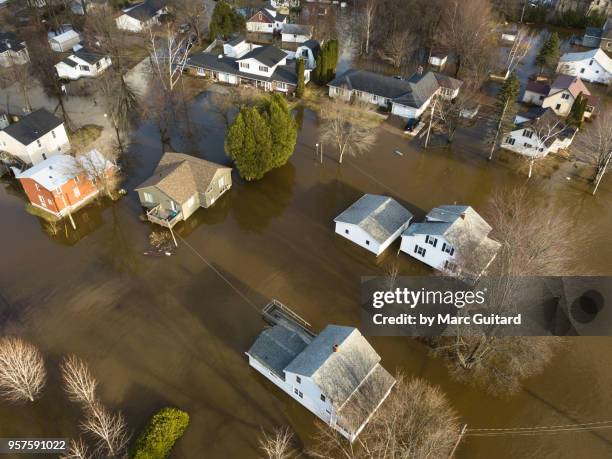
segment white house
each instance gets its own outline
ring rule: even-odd
[[[21,118],[18,122],[11,124],[0,131],[0,150],[18,158],[26,164],[35,165],[51,156],[68,152],[70,148],[69,140],[62,120],[56,117],[44,109],[39,109]]]
[[[612,79],[612,59],[601,49],[594,49],[585,52],[569,53],[563,54],[560,59],[556,70],[560,73],[579,77],[586,81],[605,84],[609,84]]]
[[[281,30],[282,42],[293,43],[304,43],[312,38],[313,30],[312,26],[307,25],[293,24],[283,24]]]
[[[408,226],[413,215],[396,201],[390,197],[378,195],[366,194],[334,219],[336,233],[362,247],[378,256],[397,239]]]
[[[300,0],[270,0],[270,5],[275,9],[286,8],[299,7],[300,5]]]
[[[451,274],[463,274],[479,277],[488,267],[494,259],[501,244],[487,237],[492,229],[485,221],[472,207],[463,205],[443,205],[433,209],[427,214],[423,223],[414,223],[402,234],[401,251],[419,260],[437,270]]]
[[[429,106],[435,95],[439,95],[446,98],[453,99],[458,95],[462,82],[448,76],[430,71],[425,73],[417,72],[408,79],[397,78],[359,69],[350,69],[328,84],[330,97],[340,97],[347,101],[354,99],[390,109],[391,113],[407,119],[418,119]]]
[[[116,25],[118,29],[134,32],[139,32],[159,23],[159,17],[167,11],[165,0],[146,0],[141,3],[126,8],[122,10],[122,14],[115,18]]]
[[[261,33],[267,33],[271,34],[281,32],[283,25],[287,23],[287,16],[276,11],[276,9],[269,4],[267,4],[246,21],[246,28],[248,32]]]
[[[235,58],[239,58],[251,51],[253,49],[262,46],[247,42],[244,37],[237,37],[230,40],[223,45],[223,54],[228,57]]]
[[[501,147],[528,157],[535,158],[540,158],[563,149],[569,148],[574,138],[577,131],[575,128],[566,125],[564,121],[556,115],[551,109],[547,109],[539,116],[516,125],[515,129],[510,132],[505,134],[501,144]]]
[[[584,84],[579,77],[567,75],[559,75],[551,85],[540,82],[529,82],[526,87],[522,100],[523,102],[528,103],[546,108],[551,108],[555,114],[566,117],[569,114],[576,99],[581,93],[587,100],[587,107],[585,113],[585,118],[590,118],[598,103],[598,98],[593,96],[589,90]]]
[[[71,29],[64,32],[55,35],[51,34],[48,39],[51,49],[56,52],[66,52],[71,50],[76,45],[80,43],[81,39],[80,35],[74,30]]]
[[[65,58],[55,65],[56,70],[59,77],[71,80],[77,80],[82,77],[95,78],[102,74],[106,69],[110,67],[112,63],[110,57],[93,52],[85,48],[81,48],[80,50]]]
[[[295,52],[295,56],[301,58],[305,60],[305,67],[308,69],[314,69],[316,66],[316,58],[319,53],[321,49],[320,44],[317,40],[311,39],[300,44],[300,45]]]
[[[428,60],[429,64],[439,70],[442,70],[445,66],[447,62],[448,58],[448,54],[443,52],[432,52],[432,53]]]
[[[280,322],[261,333],[246,353],[251,366],[316,416],[351,442],[355,440],[372,416],[390,393],[396,381],[380,364],[381,358],[357,329],[353,327],[329,325],[317,336],[288,322]]]
[[[15,34],[11,32],[4,32],[0,31],[0,67],[10,67],[14,65],[21,65],[27,63],[29,60],[28,52],[25,41],[19,40]]]
[[[193,75],[210,78],[214,80],[233,85],[248,85],[270,91],[278,91],[286,93],[290,93],[294,91],[297,85],[297,75],[295,61],[290,61],[288,53],[272,45],[252,47],[246,54],[240,53],[238,58],[204,52],[192,55],[187,60],[186,67]],[[305,84],[309,82],[311,69],[306,69],[304,76]],[[239,52],[234,49],[230,52],[235,55]]]

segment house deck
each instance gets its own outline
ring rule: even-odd
[[[147,211],[147,217],[150,222],[169,228],[173,228],[178,222],[182,220],[182,212],[173,213],[167,210],[163,209],[159,205]]]
[[[277,300],[274,299],[264,307],[262,311],[262,315],[265,321],[272,325],[282,325],[289,329],[294,331],[307,341],[310,341],[316,337],[316,335],[311,329],[311,325],[292,310]]]

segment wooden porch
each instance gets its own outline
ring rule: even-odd
[[[147,218],[151,222],[170,229],[174,227],[178,222],[182,220],[182,212],[180,211],[177,212],[164,209],[161,208],[161,205],[157,205],[149,210],[147,213]]]

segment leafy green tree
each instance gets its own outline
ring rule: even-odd
[[[256,107],[243,107],[228,130],[225,143],[225,150],[228,155],[235,163],[241,177],[248,181],[261,179],[270,168],[272,152],[272,138],[268,122],[260,113]]]
[[[279,167],[285,164],[293,153],[297,139],[297,125],[283,96],[279,94],[272,94],[258,107],[243,107],[228,130],[225,143],[225,150],[227,154],[234,162],[242,178],[248,181],[261,179],[269,170]]]
[[[273,94],[266,102],[265,106],[266,118],[268,122],[272,140],[271,156],[269,166],[270,169],[282,166],[288,161],[294,151],[297,139],[297,124],[290,111],[286,99],[280,94]]]
[[[169,457],[171,450],[175,443],[183,434],[189,423],[189,417],[187,413],[175,408],[164,408],[153,416],[149,423],[140,435],[136,441],[131,455],[133,459],[164,459]]]
[[[209,29],[211,42],[220,36],[224,39],[229,39],[234,33],[242,31],[245,27],[245,19],[238,13],[224,0],[220,0],[216,4],[212,14]]]
[[[587,99],[581,92],[574,102],[571,109],[567,119],[568,124],[579,128],[582,127],[584,116],[587,106]]]
[[[296,97],[300,98],[304,95],[305,79],[304,75],[305,71],[305,66],[304,59],[300,58],[296,60],[296,64],[297,84],[295,93]]]

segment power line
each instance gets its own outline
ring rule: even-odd
[[[560,425],[544,426],[521,427],[501,428],[471,428],[467,430],[471,431],[504,431],[525,430],[548,429],[564,428],[569,427],[584,426],[604,424],[612,424],[612,419],[607,421],[603,421],[584,423],[577,423]]]

